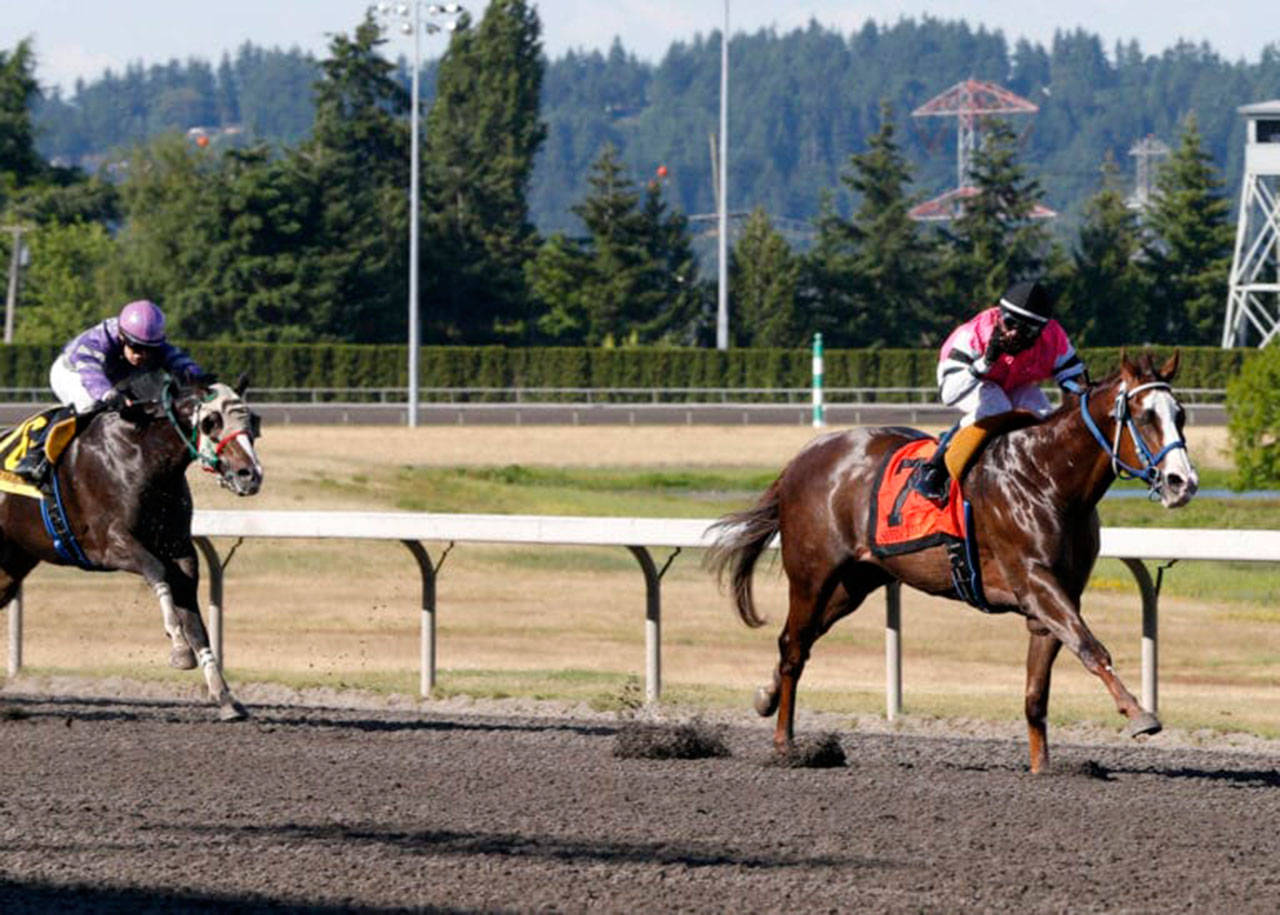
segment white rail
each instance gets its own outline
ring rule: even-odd
[[[192,532],[206,563],[209,586],[209,620],[212,645],[220,663],[223,658],[223,564],[210,537],[400,540],[418,562],[422,583],[420,642],[420,690],[427,697],[436,683],[436,569],[422,542],[454,543],[465,542],[619,546],[627,548],[638,560],[646,583],[645,630],[646,699],[653,703],[661,693],[661,578],[680,550],[711,546],[707,531],[712,519],[626,518],[567,516],[362,512],[265,511],[195,511]],[[1144,560],[1197,560],[1280,561],[1280,531],[1114,527],[1102,529],[1100,556],[1119,559],[1133,572],[1142,596],[1142,706],[1157,712],[1158,636],[1158,591]],[[886,593],[886,711],[891,720],[902,710],[900,588],[893,584]],[[17,600],[10,607],[10,674],[21,666],[21,605]],[[675,550],[660,569],[648,551],[653,547]]]

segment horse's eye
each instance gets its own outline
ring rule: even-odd
[[[200,424],[202,432],[206,435],[212,435],[216,430],[220,422],[220,417],[215,414],[207,416],[202,419]]]

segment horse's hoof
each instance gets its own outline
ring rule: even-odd
[[[778,694],[776,690],[766,686],[760,686],[754,695],[753,706],[758,715],[765,717],[771,716],[776,710],[778,702]]]
[[[239,702],[233,701],[230,704],[221,706],[219,710],[219,720],[224,721],[237,721],[246,720],[249,716],[247,711]]]
[[[1149,712],[1144,712],[1131,720],[1127,730],[1128,735],[1135,738],[1139,736],[1156,734],[1162,730],[1162,724],[1156,716]]]
[[[189,646],[175,647],[171,648],[171,653],[169,663],[172,668],[183,670],[188,670],[193,669],[197,666],[197,662],[195,654]]]

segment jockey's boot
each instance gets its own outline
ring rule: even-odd
[[[946,447],[948,442],[944,439],[939,444],[931,458],[919,466],[915,475],[914,488],[925,498],[938,504],[946,501],[950,485],[950,475],[945,462]]]

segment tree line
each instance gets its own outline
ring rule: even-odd
[[[1063,320],[1080,345],[1217,342],[1231,237],[1225,188],[1195,114],[1184,115],[1149,210],[1129,209],[1115,155],[1100,158],[1073,237],[1034,216],[1047,191],[1029,169],[1027,137],[1006,120],[984,122],[972,175],[978,193],[948,225],[922,225],[907,214],[924,195],[896,99],[926,90],[923,78],[898,69],[872,112],[859,110],[857,132],[803,106],[802,81],[819,49],[866,62],[898,55],[922,34],[940,40],[941,51],[921,68],[970,65],[978,75],[1010,60],[1003,38],[952,24],[905,21],[890,29],[869,25],[847,42],[821,29],[744,37],[742,59],[764,70],[755,84],[779,84],[748,127],[785,140],[786,149],[757,145],[734,161],[743,186],[772,181],[734,243],[730,268],[731,324],[734,345],[795,347],[820,330],[832,347],[935,346],[952,323],[989,303],[1014,279],[1044,275],[1060,293]],[[188,67],[193,83],[157,106],[130,103],[138,141],[107,170],[90,175],[37,153],[36,115],[67,103],[41,98],[28,42],[0,55],[0,202],[7,224],[24,224],[32,251],[18,313],[17,338],[40,343],[62,339],[130,298],[148,296],[167,308],[177,336],[201,340],[386,342],[403,340],[407,289],[409,106],[404,63],[386,59],[382,30],[370,14],[348,34],[335,35],[307,93],[310,128],[270,139],[250,130],[234,143],[199,146],[177,130],[147,135],[156,124],[243,118],[267,104],[248,90],[255,52],[247,48],[214,70]],[[422,157],[421,298],[424,343],[707,346],[714,334],[715,288],[697,257],[688,206],[704,204],[679,165],[662,177],[631,165],[647,144],[691,133],[717,92],[711,38],[673,46],[661,68],[648,74],[616,45],[607,55],[569,55],[563,71],[542,55],[537,12],[522,0],[495,0],[478,21],[466,20],[432,69]],[[557,229],[539,229],[530,205],[538,195],[561,199],[534,180],[540,162],[590,161]],[[1033,86],[1044,68],[1056,93],[1071,82],[1053,68],[1093,45],[1081,32],[1055,39],[1054,54],[1019,44],[1013,74]],[[817,200],[809,246],[794,247],[768,214],[796,212],[773,192]],[[600,105],[608,120],[548,116],[548,101],[577,95],[579,113]],[[301,69],[275,102],[282,110],[303,95]],[[821,185],[823,156],[846,150],[830,185]],[[809,182],[805,191],[787,190],[778,169]],[[77,87],[87,113],[100,86]],[[139,72],[129,71],[122,82],[144,86]],[[1257,73],[1280,72],[1267,55]]]

